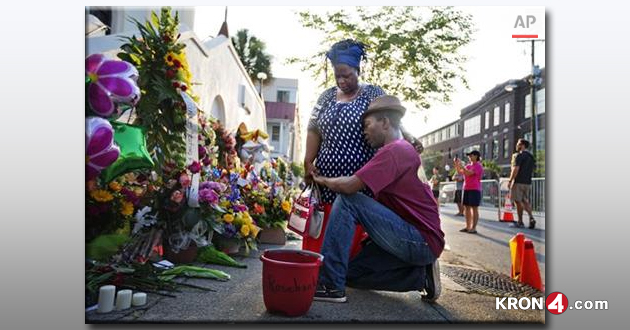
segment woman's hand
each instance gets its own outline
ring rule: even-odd
[[[318,170],[316,166],[312,163],[305,163],[305,171],[304,180],[307,185],[308,185],[312,184],[313,180],[313,176],[314,174],[318,174]]]

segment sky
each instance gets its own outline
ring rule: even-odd
[[[495,86],[508,80],[522,78],[531,72],[531,44],[517,41],[511,38],[510,31],[506,31],[506,26],[511,26],[511,22],[506,23],[506,19],[513,20],[515,7],[455,7],[472,15],[474,26],[473,41],[461,51],[470,58],[464,66],[469,89],[457,84],[449,104],[433,103],[431,109],[420,111],[408,103],[404,103],[409,110],[403,120],[405,127],[417,137],[459,119],[460,110],[481,99],[485,93]],[[249,29],[250,33],[266,43],[268,53],[272,55],[272,72],[275,77],[294,78],[299,80],[299,106],[302,126],[306,123],[311,110],[317,97],[323,90],[317,86],[309,72],[302,72],[300,65],[289,65],[284,63],[287,58],[309,56],[321,49],[320,42],[324,36],[319,32],[305,28],[299,23],[297,12],[306,9],[316,13],[323,13],[349,7],[291,7],[269,6],[263,7],[241,6],[229,6],[227,21],[230,35],[243,28]],[[210,6],[208,7],[196,7],[195,25],[193,29],[201,40],[216,36],[223,21],[225,12],[225,6]],[[545,42],[536,42],[536,64],[545,67]]]

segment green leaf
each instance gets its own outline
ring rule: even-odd
[[[86,247],[86,257],[96,260],[101,261],[106,261],[112,256],[118,252],[119,248],[129,241],[131,239],[126,235],[122,235],[113,234],[109,235],[102,235],[97,237],[89,243]]]

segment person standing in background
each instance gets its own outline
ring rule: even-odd
[[[463,202],[465,209],[466,227],[460,230],[462,232],[473,233],[477,233],[476,228],[479,219],[478,208],[481,202],[481,179],[483,175],[483,168],[480,162],[480,153],[476,149],[466,154],[469,159],[469,163],[464,167],[459,159],[454,160],[455,167],[458,172],[464,175],[464,182],[463,187],[464,191]]]
[[[464,175],[456,171],[454,175],[452,176],[452,180],[456,182],[456,189],[454,198],[454,202],[455,202],[458,208],[458,212],[455,216],[464,216],[464,207],[462,202],[462,198],[464,179]],[[457,160],[457,158],[454,159]]]

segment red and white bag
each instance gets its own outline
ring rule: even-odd
[[[320,236],[322,229],[324,216],[323,205],[321,202],[321,196],[319,188],[315,183],[305,188],[294,202],[288,224],[288,228],[302,236],[309,236],[316,239]]]

